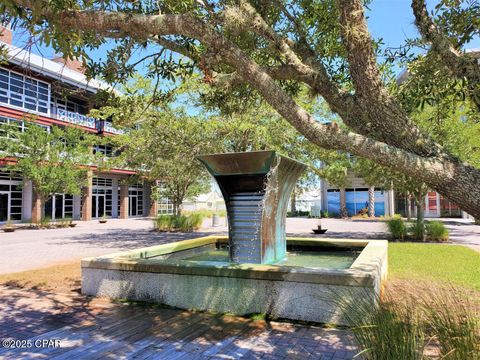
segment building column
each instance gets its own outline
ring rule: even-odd
[[[24,179],[22,191],[22,220],[24,221],[31,220],[32,218],[32,213],[33,203],[32,204],[33,187],[32,182],[26,179]]]
[[[118,186],[118,179],[113,177],[112,182],[112,218],[117,218],[119,217],[118,210],[118,194],[119,191]]]
[[[86,186],[83,187],[82,192],[82,197],[81,220],[83,221],[88,221],[92,219],[92,209],[93,191],[93,187],[92,183],[93,173],[90,169],[87,174],[87,182]]]
[[[128,184],[120,184],[120,213],[119,215],[120,219],[126,219],[128,218],[129,210],[129,188]]]
[[[32,223],[40,223],[42,219],[42,204],[40,196],[34,191],[33,193],[32,206],[31,219]]]
[[[395,196],[394,191],[395,190],[391,189],[387,191],[387,195],[388,213],[384,214],[388,216],[393,216],[395,213]]]
[[[73,198],[73,220],[77,220],[81,219],[81,205],[82,199],[81,195],[74,195]]]

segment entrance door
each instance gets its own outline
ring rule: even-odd
[[[93,194],[92,199],[92,217],[95,218],[99,218],[103,217],[106,213],[106,206],[105,195],[103,194]]]
[[[129,199],[129,216],[136,216],[138,215],[137,206],[138,201],[137,200],[137,196],[130,196]]]
[[[8,211],[10,202],[9,199],[9,193],[7,192],[0,192],[0,222],[8,221],[9,217]]]
[[[61,194],[56,194],[54,198],[54,205],[55,203],[54,212],[54,218],[57,219],[61,219],[64,217],[63,210],[64,206],[63,204],[63,200],[64,196]]]

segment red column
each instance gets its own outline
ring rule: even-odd
[[[93,176],[93,172],[90,170],[87,174],[87,182],[86,186],[82,189],[82,201],[81,216],[81,220],[86,221],[88,221],[92,219],[92,205],[93,189],[92,180]]]
[[[122,219],[126,219],[128,218],[129,210],[129,203],[128,188],[128,184],[121,184],[120,187],[120,211],[119,218]]]
[[[33,194],[32,205],[32,212],[31,219],[32,223],[40,223],[40,222],[42,218],[42,202],[40,197],[34,190]]]

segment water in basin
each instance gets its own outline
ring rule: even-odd
[[[342,250],[326,250],[324,251],[287,251],[287,257],[273,265],[296,267],[318,268],[341,269],[346,269],[350,267],[358,256],[358,251]],[[213,265],[226,265],[230,264],[228,250],[224,249],[219,249],[215,250],[210,250],[182,259],[183,261],[209,263]]]

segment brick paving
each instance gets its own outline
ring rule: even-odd
[[[31,340],[33,345],[38,340],[59,340],[61,347],[9,349],[0,346],[0,359],[137,359],[308,359],[339,360],[352,359],[355,354],[352,337],[347,331],[277,322],[254,321],[249,319],[150,306],[132,305],[111,302],[106,299],[89,298],[78,294],[55,294],[38,290],[14,289],[0,286],[0,339]]]

